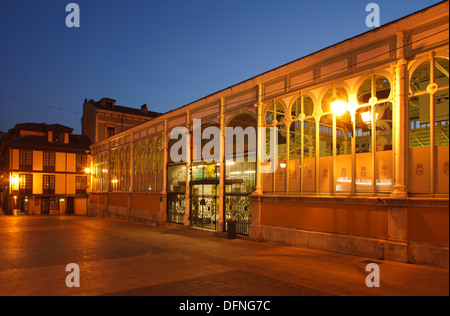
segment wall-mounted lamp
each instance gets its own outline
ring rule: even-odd
[[[285,164],[287,163],[282,162],[281,164],[280,162],[280,167],[283,169],[285,169],[287,165]]]
[[[90,168],[85,168],[85,173],[90,174],[91,170]]]

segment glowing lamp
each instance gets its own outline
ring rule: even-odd
[[[364,112],[360,114],[361,116],[362,121],[367,124],[372,122],[372,115],[371,111],[367,111],[369,112]],[[376,121],[378,117],[378,112],[376,115]]]
[[[91,171],[91,169],[89,168],[85,168],[85,173],[89,174]]]
[[[346,101],[335,98],[334,98],[330,105],[332,110],[335,115],[342,115],[346,113],[348,109],[348,104]]]
[[[287,163],[280,163],[280,167],[283,169],[285,169],[287,165],[285,164]]]
[[[18,176],[14,176],[11,178],[12,190],[18,191],[16,190],[19,190],[19,181],[17,177]]]

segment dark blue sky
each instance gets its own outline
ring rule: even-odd
[[[152,111],[166,112],[299,58],[369,30],[365,24],[367,3],[376,2],[380,7],[382,25],[440,2],[435,0],[394,0],[307,1],[295,0],[167,0],[162,1],[120,0],[0,0],[0,131],[6,132],[17,123],[34,122],[57,123],[73,127],[75,133],[81,133],[82,106],[84,99],[115,98],[120,105],[138,108],[146,102]],[[81,28],[66,28],[66,5],[71,2],[77,3],[81,11]]]

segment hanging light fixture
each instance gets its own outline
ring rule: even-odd
[[[360,113],[362,121],[367,124],[373,123],[372,122],[372,113],[370,109],[369,111]],[[378,113],[376,113],[376,117],[375,120],[379,119],[378,118]]]
[[[343,100],[338,98],[339,97],[334,97],[331,102],[330,105],[332,110],[335,115],[339,116],[345,114],[348,110],[348,104],[347,102]]]

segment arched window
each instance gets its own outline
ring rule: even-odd
[[[357,99],[358,104],[355,113],[355,133],[356,167],[356,191],[362,192],[383,191],[389,192],[392,191],[393,178],[392,143],[392,104],[389,99],[391,94],[391,85],[388,79],[381,75],[371,75],[361,85],[358,90]]]
[[[409,177],[408,192],[413,193],[441,193],[448,194],[449,190],[448,184],[449,180],[448,173],[449,119],[449,62],[448,58],[430,57],[430,59],[422,63],[413,73],[410,80],[410,88],[412,93],[409,100],[409,167]],[[430,160],[434,160],[434,169],[431,170]],[[429,150],[434,143],[433,152]]]
[[[338,86],[336,87],[330,88],[325,94],[322,99],[321,107],[322,109],[323,114],[333,114],[332,108],[331,107],[331,103],[336,99],[341,101],[348,102],[349,100],[347,91],[342,87]]]
[[[256,138],[252,142],[250,138],[246,136],[241,139],[244,143],[238,142],[238,138],[235,138],[233,149],[232,158],[230,154],[226,158],[227,162],[225,165],[225,179],[226,187],[225,194],[229,195],[236,194],[251,194],[256,186],[255,178],[256,174]],[[236,116],[228,123],[227,128],[241,128],[245,131],[248,127],[253,128],[256,137],[256,129],[257,123],[255,117],[248,114],[240,114]]]

